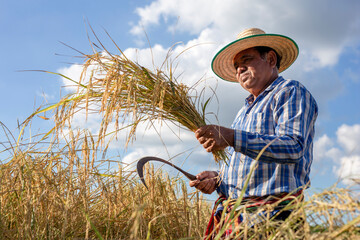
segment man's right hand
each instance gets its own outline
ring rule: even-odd
[[[199,143],[203,145],[207,152],[212,152],[225,149],[226,147],[230,146],[234,146],[234,129],[222,127],[223,126],[213,125],[207,125],[202,127],[201,127],[195,131],[195,136],[199,142]]]
[[[214,192],[218,186],[218,173],[215,171],[204,171],[197,175],[196,176],[197,179],[189,182],[190,187],[194,187],[201,191],[202,192],[208,194],[210,194]]]

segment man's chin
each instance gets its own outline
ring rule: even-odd
[[[252,82],[251,79],[247,78],[243,80],[242,79],[242,84],[241,84],[245,89],[246,87],[246,89],[251,87],[252,86]]]

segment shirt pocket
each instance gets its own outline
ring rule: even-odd
[[[268,131],[266,126],[267,124],[265,120],[265,113],[254,113],[248,115],[248,128],[250,132],[256,132],[262,134],[267,133]]]

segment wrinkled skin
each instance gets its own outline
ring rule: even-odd
[[[234,66],[236,70],[236,78],[242,87],[255,97],[255,98],[271,84],[278,76],[278,71],[276,67],[276,61],[277,61],[275,52],[271,51],[265,54],[264,58],[260,56],[259,52],[252,48],[242,51],[235,56],[234,61]]]

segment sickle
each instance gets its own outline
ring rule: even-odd
[[[149,161],[158,161],[169,165],[173,167],[182,173],[190,180],[196,180],[196,176],[193,175],[185,171],[171,163],[163,159],[156,157],[150,156],[146,156],[148,157],[144,157],[137,161],[137,172],[140,177],[141,181],[142,181],[146,188],[148,188],[145,182],[143,174],[143,168],[145,164]]]

